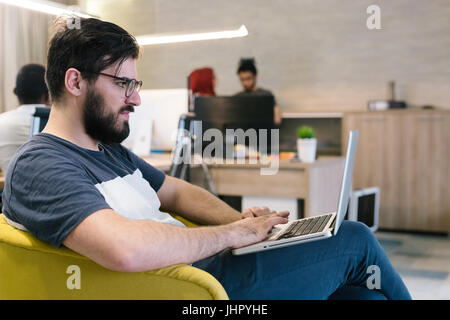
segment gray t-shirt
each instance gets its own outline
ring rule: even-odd
[[[101,151],[94,151],[82,148],[65,140],[50,134],[40,133],[21,146],[10,162],[7,172],[4,190],[2,196],[4,213],[8,223],[16,227],[30,232],[40,239],[59,248],[67,236],[78,224],[91,214],[101,209],[112,209],[126,218],[137,220],[152,220],[179,226],[184,226],[168,214],[160,211],[160,202],[156,193],[164,182],[165,174],[150,165],[120,144],[109,145],[99,144]]]

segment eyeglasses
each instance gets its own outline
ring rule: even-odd
[[[123,88],[125,88],[125,94],[126,98],[128,98],[133,94],[135,90],[139,92],[143,84],[143,82],[135,79],[131,79],[124,77],[119,77],[104,73],[100,72],[99,73],[91,72],[92,73],[109,77],[118,80],[120,80],[120,82],[116,82],[117,85]]]

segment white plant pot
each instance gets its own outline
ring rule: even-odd
[[[297,139],[297,146],[298,156],[301,161],[310,163],[315,161],[316,158],[317,140],[316,138],[312,138],[308,139]]]

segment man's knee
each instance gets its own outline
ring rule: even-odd
[[[349,236],[357,238],[361,240],[372,240],[376,239],[373,233],[368,226],[361,222],[344,220],[338,232],[338,234],[342,231]]]

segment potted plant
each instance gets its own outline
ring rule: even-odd
[[[309,126],[302,126],[297,129],[297,145],[298,157],[300,161],[307,162],[314,162],[316,157],[317,141],[315,137],[315,132],[313,128]]]

